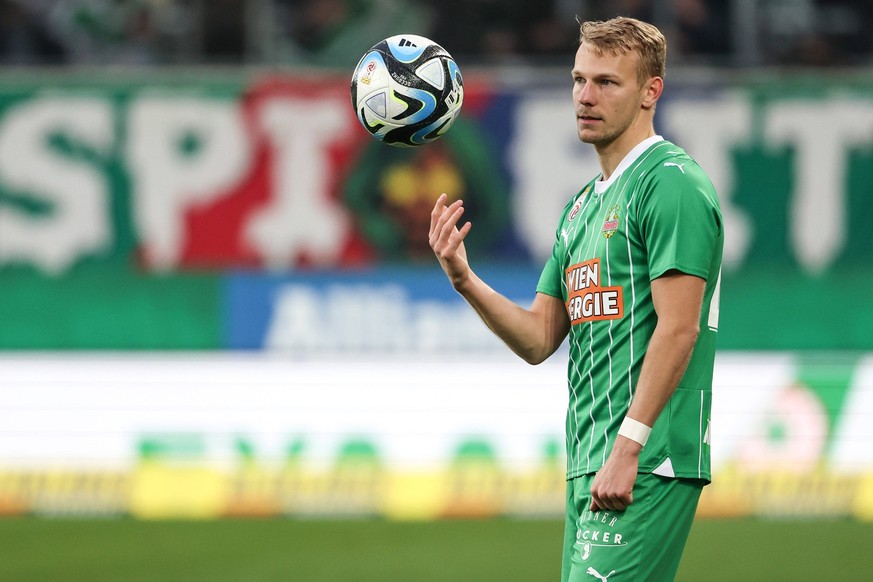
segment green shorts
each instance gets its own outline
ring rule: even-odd
[[[567,511],[563,549],[562,582],[618,582],[669,581],[674,580],[705,481],[693,479],[667,478],[651,474],[639,474],[633,490],[633,502],[624,512],[606,511],[590,512],[590,488],[594,478],[593,474],[577,477],[567,482]]]

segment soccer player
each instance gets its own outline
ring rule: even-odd
[[[710,481],[709,426],[723,236],[723,226],[716,192],[702,169],[684,150],[654,133],[653,117],[664,87],[666,40],[655,26],[623,16],[604,22],[582,22],[572,75],[575,121],[580,141],[594,145],[602,171],[569,200],[558,223],[553,251],[542,272],[531,307],[523,308],[493,290],[470,269],[463,242],[472,224],[459,225],[464,203],[439,197],[432,212],[429,242],[451,283],[495,334],[528,363],[537,364],[552,355],[569,335],[567,445],[567,505],[562,574],[563,581],[617,581],[670,580],[675,576],[703,486]]]

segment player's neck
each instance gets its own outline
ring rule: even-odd
[[[656,135],[652,123],[640,128],[630,128],[611,142],[607,144],[594,145],[599,158],[602,175],[602,180],[608,180],[615,171],[618,166],[631,150],[646,139]]]

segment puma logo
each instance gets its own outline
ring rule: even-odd
[[[663,163],[664,167],[677,167],[684,175],[684,170],[683,166],[686,164],[680,164],[672,162],[665,162],[667,163]]]
[[[616,572],[613,570],[609,573],[605,575],[602,575],[596,570],[592,567],[588,567],[586,573],[597,578],[603,582],[608,582],[607,578]]]

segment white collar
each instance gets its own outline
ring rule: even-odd
[[[599,194],[607,190],[622,173],[634,162],[650,147],[655,143],[665,140],[661,135],[654,135],[644,140],[634,147],[623,159],[612,174],[609,179],[605,181],[601,180],[596,181],[594,185],[594,192]]]

